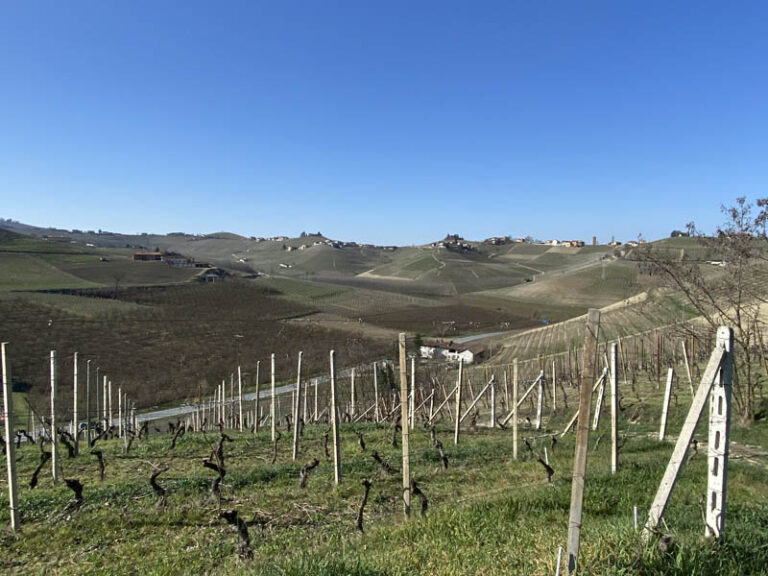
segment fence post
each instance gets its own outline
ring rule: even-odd
[[[14,413],[13,408],[12,385],[9,375],[8,365],[6,353],[6,343],[2,342],[0,345],[2,369],[2,377],[4,404],[4,414],[6,445],[6,452],[7,474],[9,494],[9,507],[11,526],[11,530],[17,530],[20,526],[18,504],[18,494],[15,449],[15,442],[13,441],[14,427]]]
[[[400,378],[401,418],[402,458],[402,485],[403,493],[404,513],[407,517],[410,512],[410,471],[409,448],[409,433],[408,418],[409,412],[407,371],[406,360],[406,333],[400,333],[398,339]],[[413,373],[413,363],[412,365],[412,375]]]
[[[297,376],[295,401],[294,416],[294,427],[293,442],[292,459],[295,461],[297,457],[299,438],[300,426],[300,407],[302,403],[302,397],[301,374],[303,352],[299,351],[298,357]]]
[[[336,390],[335,351],[331,349],[330,354],[330,382],[331,404],[331,417],[333,437],[334,457],[334,473],[335,483],[339,484],[341,480],[340,455],[339,448],[339,433],[338,412]]]
[[[458,444],[459,440],[461,416],[462,385],[463,383],[463,359],[459,359],[459,370],[456,394],[456,411],[455,432],[455,436],[454,440],[456,445]]]
[[[78,353],[74,352],[73,383],[73,420],[72,433],[74,437],[74,450],[76,455],[78,454],[79,446],[79,431],[78,408]]]
[[[275,379],[275,355],[273,352],[271,355],[271,399],[270,406],[271,428],[271,439],[274,443],[276,436],[276,414],[275,391],[276,384]]]
[[[618,347],[617,343],[612,343],[610,355],[610,376],[611,400],[611,470],[614,475],[618,469],[618,433],[617,429],[618,413],[618,386],[617,373]]]
[[[731,406],[733,359],[733,330],[721,326],[717,332],[717,345],[725,348],[726,356],[714,380],[710,395],[710,409],[708,451],[708,476],[705,536],[718,538],[723,534],[726,512],[727,467],[729,452],[729,433]]]
[[[669,368],[667,377],[664,397],[661,418],[659,436],[659,441],[663,441],[665,437],[665,432],[667,420],[669,404],[670,400],[672,383],[674,372],[673,368]]]
[[[513,374],[512,378],[513,382],[512,417],[513,439],[513,459],[518,460],[518,392],[519,382],[518,361],[516,357],[513,361]]]
[[[55,485],[58,481],[58,463],[57,452],[58,442],[56,434],[56,394],[57,384],[56,380],[57,376],[56,371],[56,350],[50,350],[50,384],[51,388],[50,395],[51,415],[50,430],[51,440],[52,480]]]
[[[598,337],[600,318],[600,311],[596,309],[590,309],[588,313],[587,330],[585,336],[585,341],[582,376],[580,384],[580,398],[574,457],[567,551],[568,570],[571,574],[576,570],[579,552],[582,517],[582,512],[589,430],[589,418],[591,406],[592,386],[595,376]]]

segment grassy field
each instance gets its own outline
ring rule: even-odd
[[[342,483],[334,486],[332,465],[324,456],[325,425],[306,427],[297,463],[292,461],[285,429],[274,453],[267,428],[257,434],[228,432],[234,441],[224,443],[226,471],[220,500],[209,492],[214,473],[202,466],[218,439],[218,434],[185,434],[171,451],[169,435],[153,432],[148,440],[137,440],[127,455],[117,439],[97,443],[106,460],[106,480],[100,482],[96,458],[86,452],[71,460],[62,453],[62,477],[81,479],[85,501],[78,511],[63,512],[72,494],[62,483],[53,487],[47,466],[35,490],[26,485],[39,460],[39,447],[23,446],[18,454],[23,531],[0,530],[0,570],[5,574],[131,574],[138,570],[146,574],[268,574],[377,575],[554,574],[557,547],[566,545],[574,436],[568,434],[553,446],[550,435],[561,428],[572,412],[563,410],[550,416],[543,431],[521,430],[539,457],[546,447],[555,474],[550,485],[541,465],[520,441],[520,460],[512,460],[511,430],[465,429],[458,447],[452,443],[453,428],[446,422],[438,425],[435,434],[444,444],[449,464],[445,471],[426,429],[419,427],[411,433],[411,471],[429,505],[424,515],[415,495],[411,519],[403,519],[399,474],[388,475],[370,456],[373,449],[395,469],[400,469],[400,450],[392,446],[392,424],[345,424],[341,426]],[[725,538],[718,545],[704,541],[699,498],[706,484],[706,463],[702,447],[683,469],[665,515],[664,532],[672,537],[667,550],[641,546],[633,524],[633,506],[638,506],[642,523],[673,447],[655,439],[660,396],[650,384],[643,387],[644,402],[633,422],[621,421],[620,473],[611,476],[609,464],[605,422],[590,437],[579,574],[765,574],[768,561],[765,533],[768,528],[767,456],[743,458],[742,442],[758,440],[765,449],[768,432],[764,420],[745,430],[734,426],[728,488],[728,515]],[[238,535],[220,516],[224,510],[236,510],[249,525],[251,558],[238,557]],[[166,506],[159,506],[148,481],[154,465],[170,468],[157,479],[168,492]],[[364,477],[373,482],[361,532],[354,528]],[[688,407],[683,398],[672,410],[669,431],[677,431]],[[298,488],[299,469],[313,458],[320,460],[304,488]],[[0,493],[0,524],[8,524],[7,491]],[[365,451],[358,445],[356,433],[363,434]]]

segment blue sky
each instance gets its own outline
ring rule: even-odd
[[[718,208],[739,196],[768,197],[768,4],[761,2],[452,2],[276,1],[272,2],[36,1],[0,3],[0,216],[36,225],[135,232],[211,232],[225,230],[247,235],[292,234],[318,230],[333,238],[390,244],[424,243],[454,232],[473,239],[505,234],[552,238],[659,238],[692,220],[708,231],[723,219]]]

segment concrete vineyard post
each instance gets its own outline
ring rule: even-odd
[[[4,407],[4,417],[6,445],[6,460],[9,501],[10,522],[12,530],[17,530],[20,526],[18,503],[18,491],[16,467],[15,443],[12,439],[15,432],[14,427],[14,415],[13,406],[12,385],[9,373],[6,349],[7,343],[3,342],[0,346]]]
[[[617,430],[618,416],[618,403],[619,399],[618,394],[617,365],[618,344],[611,344],[610,361],[610,376],[611,398],[611,470],[614,475],[618,469],[618,434]]]
[[[489,424],[490,428],[494,429],[496,422],[496,414],[495,412],[496,408],[495,389],[496,389],[495,382],[495,375],[493,375],[490,382],[490,420]]]
[[[238,385],[238,409],[239,431],[242,432],[244,428],[243,409],[242,379],[241,365],[238,365],[237,369]]]
[[[124,435],[123,405],[122,390],[120,386],[118,386],[118,437],[123,437]]]
[[[513,385],[512,406],[512,430],[513,434],[512,438],[513,446],[513,459],[518,460],[518,396],[519,376],[518,361],[516,357],[513,361],[513,372],[512,381]]]
[[[108,393],[108,427],[112,427],[113,423],[112,397],[112,382],[108,380],[108,385],[107,389]]]
[[[295,399],[295,404],[293,413],[294,423],[293,439],[292,458],[295,462],[297,458],[300,429],[300,408],[302,401],[302,382],[301,377],[303,352],[301,350],[298,354],[297,377]]]
[[[665,437],[665,433],[670,399],[671,395],[671,391],[674,372],[673,368],[669,368],[667,377],[661,417],[659,435],[659,441],[663,441]]]
[[[411,384],[410,399],[408,404],[409,408],[409,426],[412,431],[414,427],[416,392],[416,360],[415,356],[411,356]]]
[[[58,442],[56,432],[56,393],[57,389],[56,358],[56,350],[50,350],[50,396],[51,418],[50,425],[52,473],[53,484],[58,483],[58,463],[57,452]]]
[[[568,529],[567,558],[567,563],[569,574],[576,570],[579,554],[583,499],[584,491],[589,430],[589,420],[591,405],[592,389],[591,385],[596,376],[597,347],[600,318],[600,311],[596,309],[590,309],[588,313],[587,330],[585,336],[585,341],[582,376],[580,383],[580,398],[574,455],[571,500]]]
[[[260,423],[259,409],[260,387],[260,361],[257,361],[256,366],[256,395],[254,403],[254,433],[258,432]]]
[[[73,362],[73,417],[72,432],[74,439],[74,449],[76,455],[78,453],[79,445],[79,431],[78,408],[78,353],[75,351]]]
[[[461,415],[462,388],[463,382],[463,359],[460,359],[456,392],[456,411],[455,430],[454,441],[457,446],[459,442]]]
[[[85,410],[86,430],[86,434],[85,438],[87,443],[91,440],[91,425],[90,402],[90,365],[91,361],[90,359],[86,361],[86,403]]]
[[[275,355],[273,352],[271,355],[271,398],[270,407],[271,429],[271,439],[274,443],[276,436],[276,413],[275,390],[276,386],[275,375]]]
[[[401,413],[402,465],[402,485],[403,495],[404,513],[407,517],[410,512],[410,503],[411,499],[410,486],[409,432],[408,419],[408,384],[406,370],[406,333],[400,333],[398,337],[400,381]]]
[[[102,419],[104,427],[108,429],[107,406],[107,394],[108,380],[106,375],[104,375],[102,381]]]
[[[374,396],[375,396],[375,417],[376,423],[380,421],[379,401],[378,384],[378,375],[377,364],[375,361],[373,364]]]
[[[708,479],[707,490],[705,536],[719,538],[724,531],[726,508],[727,466],[729,451],[729,435],[731,404],[733,364],[733,330],[722,327],[717,330],[717,344],[725,349],[726,355],[720,369],[716,374],[710,394],[710,408],[708,450]]]
[[[542,370],[539,377],[537,405],[535,430],[541,430],[541,420],[542,408],[544,389],[543,380],[544,382],[544,371]]]
[[[350,416],[353,420],[356,415],[356,408],[355,385],[355,369],[354,366],[351,370],[350,389]]]
[[[341,480],[340,453],[339,424],[339,419],[336,392],[335,350],[330,350],[330,383],[331,405],[331,417],[333,440],[334,481],[338,485]]]
[[[552,412],[556,412],[557,408],[557,399],[556,376],[556,363],[553,359],[552,366]]]

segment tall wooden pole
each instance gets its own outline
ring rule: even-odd
[[[270,405],[271,427],[271,439],[273,443],[276,438],[276,413],[275,390],[276,386],[275,375],[275,355],[273,352],[271,355],[271,401]]]
[[[18,503],[18,494],[15,449],[15,443],[13,439],[14,431],[14,419],[12,385],[10,380],[6,352],[6,342],[1,342],[0,349],[4,405],[4,421],[5,427],[7,475],[9,494],[9,506],[11,529],[16,531],[20,526]]]
[[[50,350],[50,385],[51,389],[50,394],[51,416],[50,428],[52,461],[52,476],[53,484],[58,483],[58,462],[57,453],[58,441],[56,431],[56,396],[57,384],[56,380],[57,376],[56,371],[56,350]]]
[[[295,403],[293,416],[294,418],[294,426],[293,443],[292,458],[295,462],[297,458],[300,430],[300,408],[302,401],[302,381],[301,377],[302,363],[302,357],[303,353],[301,350],[298,355],[297,377],[296,386]]]
[[[516,357],[513,361],[513,374],[512,378],[513,382],[512,409],[513,448],[513,459],[518,460],[518,396],[519,380],[518,361]]]
[[[331,404],[331,418],[333,438],[333,444],[334,452],[333,456],[334,462],[334,479],[336,484],[339,484],[341,480],[340,455],[339,420],[336,391],[335,351],[331,349],[330,354],[330,382]]]
[[[618,470],[618,433],[617,429],[618,417],[618,404],[619,400],[618,391],[617,366],[618,356],[618,343],[612,343],[610,354],[610,373],[611,417],[611,470],[614,475]]]
[[[585,341],[582,376],[580,384],[580,397],[574,457],[567,551],[568,563],[568,569],[571,573],[576,570],[579,552],[583,500],[586,470],[586,465],[589,431],[589,420],[591,405],[592,387],[596,374],[598,336],[600,319],[600,311],[596,309],[590,309],[588,313],[587,330],[585,336]]]
[[[456,445],[459,443],[461,416],[462,389],[463,379],[463,359],[459,359],[459,368],[456,395],[456,409],[455,432],[454,440]]]
[[[400,333],[398,339],[400,378],[401,415],[402,449],[402,485],[403,493],[404,513],[407,517],[410,512],[410,503],[411,499],[410,486],[409,432],[408,419],[409,412],[408,405],[408,384],[406,370],[406,333]]]

